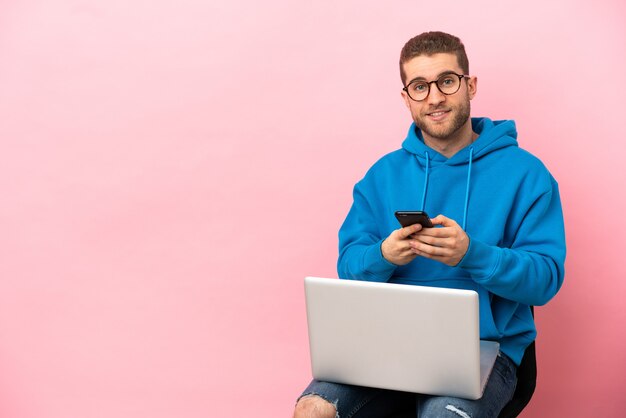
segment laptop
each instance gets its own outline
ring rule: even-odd
[[[305,290],[310,352],[313,377],[318,380],[418,393],[476,399],[481,397],[499,351],[499,343],[479,340],[479,296],[475,291],[399,284],[305,277]]]

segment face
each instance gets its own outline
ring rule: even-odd
[[[443,140],[451,140],[456,139],[463,134],[471,133],[470,108],[470,101],[475,95],[477,81],[475,77],[461,79],[461,88],[451,96],[441,93],[434,83],[430,85],[430,92],[427,98],[418,102],[411,99],[404,90],[402,95],[417,127],[421,129],[426,139]],[[426,82],[437,80],[443,73],[452,72],[460,75],[464,73],[459,66],[455,54],[440,53],[430,56],[422,55],[409,60],[403,65],[406,76],[406,85],[417,78]]]

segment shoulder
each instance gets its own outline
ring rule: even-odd
[[[410,153],[403,149],[398,149],[388,153],[383,156],[376,161],[370,168],[367,172],[366,176],[375,174],[384,173],[391,169],[396,168],[400,165],[404,164],[411,160],[412,156]]]
[[[511,177],[517,177],[522,188],[530,188],[535,190],[540,193],[544,193],[552,190],[556,185],[556,181],[544,163],[536,156],[527,150],[517,147],[512,147],[503,151],[499,163],[504,173]]]
[[[384,190],[394,184],[401,177],[415,165],[414,156],[410,153],[403,149],[398,149],[384,155],[371,165],[361,180],[357,182],[357,187],[367,189]]]
[[[508,147],[495,154],[496,160],[502,165],[506,165],[511,170],[519,170],[526,174],[551,175],[543,162],[536,156],[524,149],[517,147]]]

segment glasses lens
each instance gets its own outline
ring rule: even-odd
[[[428,94],[429,90],[429,86],[426,82],[420,81],[416,81],[409,84],[407,90],[408,94],[413,100],[420,101],[426,98]]]
[[[448,95],[456,93],[460,87],[460,77],[455,74],[448,74],[444,75],[437,80],[437,86],[441,92]]]

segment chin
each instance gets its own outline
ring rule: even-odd
[[[439,126],[425,125],[421,123],[417,124],[416,124],[422,131],[424,133],[433,138],[441,140],[445,140],[451,137],[459,129],[453,129],[453,127],[447,126]]]

